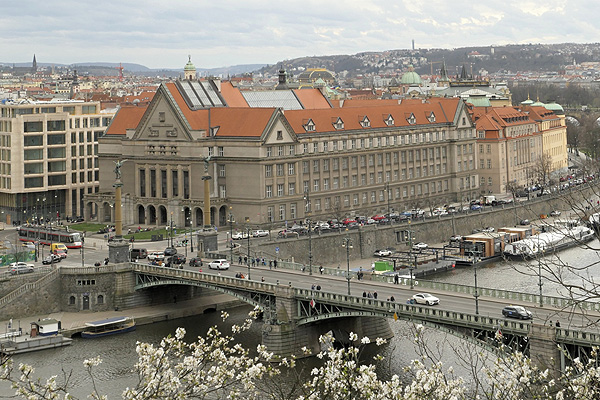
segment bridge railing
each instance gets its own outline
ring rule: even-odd
[[[237,278],[212,274],[198,272],[186,270],[132,263],[133,270],[137,272],[144,273],[171,278],[174,280],[193,280],[200,281],[211,284],[225,286],[231,288],[233,287],[248,290],[259,291],[265,293],[273,293],[275,285],[258,281]]]
[[[600,343],[600,333],[596,332],[584,331],[580,330],[576,330],[565,328],[556,327],[556,341],[562,343],[572,344],[576,345],[593,346],[598,346],[598,343]]]
[[[482,329],[486,329],[491,331],[498,330],[508,333],[527,335],[530,329],[530,324],[520,321],[516,321],[448,310],[420,305],[391,302],[382,300],[316,291],[305,289],[295,289],[296,297],[317,302],[321,301],[358,311],[371,312],[375,311],[393,318],[394,314],[403,319],[419,319],[448,325]]]
[[[478,295],[511,301],[528,302],[538,304],[540,303],[540,296],[537,294],[526,293],[500,289],[477,287]],[[574,307],[588,311],[600,311],[600,302],[582,301],[566,298],[542,295],[541,300],[543,305],[561,309]],[[418,283],[418,287],[433,290],[446,291],[471,295],[475,295],[475,288],[472,286],[432,281],[418,279],[414,279],[415,283]],[[393,283],[393,276],[373,275],[371,280],[389,283]],[[403,285],[410,285],[410,279],[401,278],[399,282]]]

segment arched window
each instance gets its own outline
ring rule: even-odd
[[[75,305],[75,296],[70,296],[69,301],[69,305]]]
[[[104,304],[104,296],[102,295],[98,295],[97,300],[97,304]]]

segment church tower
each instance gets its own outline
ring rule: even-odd
[[[184,72],[185,80],[195,80],[196,78],[196,69],[194,65],[191,61],[191,55],[188,56],[188,61],[184,68]]]
[[[36,74],[37,72],[37,63],[35,53],[33,57],[32,68],[32,74]]]

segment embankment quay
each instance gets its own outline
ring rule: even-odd
[[[234,266],[230,271],[205,273],[131,263],[101,267],[59,267],[33,282],[22,284],[28,290],[16,291],[0,300],[3,309],[16,311],[22,304],[36,304],[40,309],[29,315],[43,315],[40,304],[52,307],[48,315],[65,317],[65,331],[73,334],[79,330],[85,318],[69,320],[75,314],[88,316],[90,321],[100,319],[111,312],[131,314],[148,322],[159,319],[188,315],[222,308],[228,303],[219,303],[217,295],[230,297],[228,306],[234,306],[237,300],[259,307],[263,313],[263,344],[277,355],[300,354],[303,346],[318,352],[318,337],[327,332],[355,332],[360,336],[389,338],[392,334],[388,324],[389,319],[402,319],[426,324],[479,342],[490,348],[498,344],[495,340],[498,331],[502,331],[502,341],[511,348],[523,351],[538,363],[557,369],[564,368],[566,362],[556,343],[568,352],[578,354],[600,343],[600,334],[586,330],[585,321],[600,318],[600,304],[584,302],[573,303],[565,299],[545,296],[541,299],[535,295],[499,290],[479,289],[477,313],[473,312],[473,287],[421,281],[419,286],[443,299],[443,305],[433,307],[405,303],[417,291],[409,286],[388,282],[347,280],[344,276],[324,275],[311,276],[306,273],[282,269],[270,270],[266,267],[256,267],[250,271],[251,279],[234,278],[234,274],[247,271],[246,267]],[[507,302],[524,305],[534,313],[533,322],[508,319],[500,316],[498,310]],[[551,318],[559,318],[566,323],[560,329],[544,324]],[[378,293],[378,298],[363,297],[362,292]],[[88,308],[85,312],[76,310],[84,301]],[[312,290],[311,285],[316,281],[323,290]],[[160,311],[169,302],[168,310]]]
[[[553,210],[561,210],[564,217],[587,219],[590,213],[599,211],[597,204],[600,192],[597,183],[587,183],[576,187],[540,197],[533,197],[527,201],[520,201],[495,207],[485,207],[478,211],[471,211],[431,218],[419,218],[399,223],[395,222],[389,225],[368,225],[346,231],[341,230],[320,235],[314,233],[310,239],[307,235],[296,238],[280,239],[273,237],[249,240],[249,248],[246,240],[234,241],[238,247],[234,252],[243,256],[290,260],[307,265],[309,264],[309,252],[312,256],[314,265],[334,266],[343,265],[348,255],[350,260],[371,259],[374,251],[378,249],[393,248],[400,251],[409,250],[409,243],[406,239],[407,231],[412,235],[412,242],[447,243],[450,236],[471,234],[474,229],[481,229],[489,226],[498,227],[519,225],[522,220],[536,221],[543,215],[547,215]],[[346,235],[352,240],[353,246],[348,250],[340,245]],[[230,251],[225,247],[220,250],[220,255],[229,257]]]

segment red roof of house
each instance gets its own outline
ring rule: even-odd
[[[147,108],[148,107],[122,106],[117,112],[111,123],[106,131],[106,135],[125,135],[127,130],[132,129],[136,129],[144,114]]]

